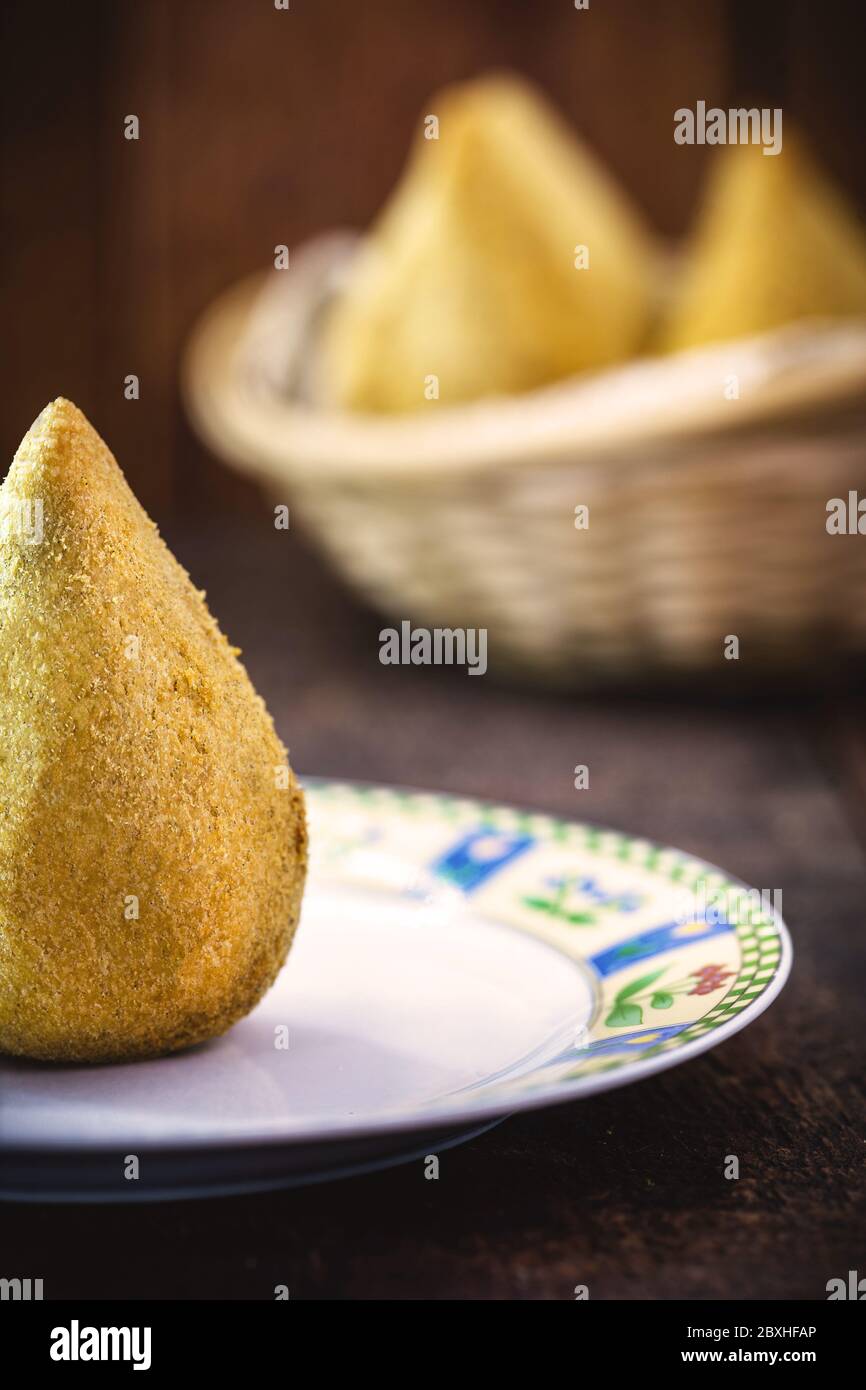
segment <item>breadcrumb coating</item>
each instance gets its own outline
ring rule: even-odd
[[[69,1061],[106,1061],[168,1053],[220,1034],[256,1005],[285,961],[299,918],[308,857],[304,800],[266,708],[206,605],[129,489],[109,450],[74,404],[61,398],[46,407],[22,441],[0,494],[0,1051],[34,1058]]]

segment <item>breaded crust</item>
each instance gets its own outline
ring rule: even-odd
[[[108,1061],[171,1052],[222,1033],[257,1003],[285,961],[299,918],[307,861],[304,799],[263,702],[193,584],[134,497],[108,449],[75,405],[60,398],[43,411],[19,447],[0,498],[0,1050],[34,1058],[70,1061]]]

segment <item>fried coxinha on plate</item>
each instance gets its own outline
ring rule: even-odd
[[[40,1059],[72,1061],[114,1060],[167,1053],[221,1034],[256,1004],[284,964],[298,921],[308,859],[304,799],[264,704],[196,588],[130,490],[109,449],[74,404],[60,398],[47,406],[24,437],[0,494],[0,1051]]]

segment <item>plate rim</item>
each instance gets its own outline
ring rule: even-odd
[[[566,1077],[521,1094],[467,1101],[467,1091],[456,1093],[462,1098],[450,1106],[446,1101],[416,1109],[385,1112],[368,1121],[353,1119],[317,1120],[290,1133],[274,1128],[188,1137],[175,1144],[162,1137],[116,1135],[105,1141],[47,1137],[39,1139],[0,1135],[0,1152],[35,1151],[50,1153],[101,1153],[134,1142],[138,1151],[188,1153],[219,1150],[227,1151],[319,1143],[337,1143],[384,1134],[415,1131],[432,1132],[566,1103],[623,1086],[660,1073],[700,1055],[732,1037],[758,1018],[778,997],[789,978],[793,962],[793,945],[787,926],[775,907],[767,909],[781,944],[779,962],[773,976],[760,995],[727,1020],[669,1050],[622,1064],[613,1070]],[[750,885],[708,860],[674,846],[590,821],[580,820],[503,801],[488,801],[472,795],[403,784],[310,775],[298,775],[304,790],[324,788],[387,793],[399,797],[412,796],[473,806],[485,812],[501,812],[643,843],[653,849],[682,856],[693,864],[722,875],[727,883],[747,889]],[[0,1062],[24,1062],[28,1059],[0,1056]]]

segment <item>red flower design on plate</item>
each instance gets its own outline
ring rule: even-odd
[[[687,992],[691,995],[706,995],[715,991],[722,987],[727,979],[733,977],[734,972],[725,969],[719,964],[708,964],[693,972],[695,983],[694,987]]]

